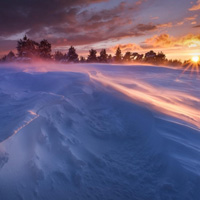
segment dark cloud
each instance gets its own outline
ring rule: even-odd
[[[200,25],[196,25],[196,26],[193,27],[195,28],[200,28]]]
[[[150,31],[157,29],[156,25],[150,24],[141,24],[135,25],[134,19],[132,14],[134,11],[135,15],[139,10],[141,5],[143,1],[141,0],[134,3],[130,4],[123,2],[116,6],[112,9],[103,9],[98,12],[85,10],[79,13],[77,17],[77,23],[70,26],[64,27],[53,27],[51,32],[67,33],[67,40],[63,39],[59,39],[59,44],[61,40],[62,41],[66,41],[64,43],[75,45],[83,45],[103,41],[110,39],[116,39],[133,36],[140,36],[145,34],[145,32]]]
[[[32,32],[39,30],[44,27],[55,26],[55,25],[64,23],[66,24],[73,23],[76,19],[77,12],[83,7],[89,4],[106,1],[108,0],[50,0],[0,0],[0,24],[1,28],[0,31],[0,35],[6,36],[14,34],[28,29]]]
[[[138,24],[135,28],[139,31],[143,32],[155,30],[157,29],[157,26],[153,24]]]
[[[121,2],[113,4],[112,8],[108,9],[100,6],[98,9],[91,9],[89,5],[96,3],[107,2],[110,0],[34,0],[0,0],[0,36],[6,38],[25,31],[28,36],[37,41],[46,38],[52,43],[54,47],[58,46],[75,45],[85,45],[107,40],[133,36],[140,36],[149,31],[156,30],[158,26],[151,24],[137,24],[135,21],[135,17],[140,10],[142,5],[147,0],[135,0],[131,2]],[[0,47],[6,49],[1,45],[3,40],[0,40]]]

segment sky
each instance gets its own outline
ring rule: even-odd
[[[125,0],[52,0],[0,0],[0,57],[12,50],[16,52],[17,41],[26,34],[30,38],[38,42],[43,39],[47,39],[51,43],[54,50],[59,50],[66,53],[71,45],[75,46],[80,55],[87,55],[89,49],[93,48],[99,51],[103,48],[107,49],[108,53],[114,54],[119,45],[123,53],[127,51],[144,53],[150,50],[157,52],[163,51],[169,59],[179,59],[184,60],[189,59],[194,55],[200,55],[200,0]]]

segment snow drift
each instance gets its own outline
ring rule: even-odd
[[[151,66],[90,65],[36,65],[30,66],[4,66],[0,68],[0,181],[0,199],[6,200],[31,199],[59,200],[74,199],[136,199],[140,200],[199,199],[200,169],[200,102],[199,77],[190,76],[187,72],[180,76],[181,72],[179,69],[174,69]]]

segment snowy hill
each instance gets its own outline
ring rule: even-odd
[[[64,200],[68,199],[73,200],[84,199],[121,200],[125,199],[136,200],[184,200],[188,199],[198,200],[200,195],[199,187],[200,181],[200,101],[199,76],[191,76],[188,72],[181,74],[182,70],[152,66],[89,65],[76,65],[37,64],[30,66],[19,66],[9,65],[0,67],[0,186],[0,199],[5,200],[32,200]]]

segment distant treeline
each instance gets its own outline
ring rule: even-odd
[[[24,38],[19,40],[17,44],[17,52],[16,56],[11,50],[7,55],[0,59],[0,62],[30,62],[36,60],[34,59],[50,60],[59,62],[64,63],[132,63],[136,62],[141,63],[148,63],[157,65],[161,65],[180,66],[184,64],[179,60],[168,60],[163,52],[156,53],[152,50],[144,54],[140,54],[136,52],[127,52],[123,55],[119,46],[117,49],[115,55],[107,54],[106,49],[102,49],[98,56],[96,50],[94,49],[89,50],[89,54],[86,58],[77,54],[76,50],[72,45],[69,49],[67,53],[63,53],[58,51],[52,54],[52,45],[45,39],[38,43],[30,39],[25,35]]]

